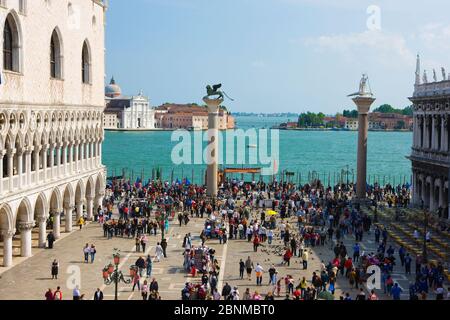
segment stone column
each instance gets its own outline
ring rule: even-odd
[[[357,105],[358,113],[358,142],[357,165],[357,182],[356,193],[357,199],[362,200],[366,199],[367,170],[367,150],[368,128],[368,114],[371,106],[376,99],[368,96],[358,96],[352,100]]]
[[[73,163],[74,165],[73,158],[73,143],[70,143],[68,146],[68,173],[71,174],[73,173]]]
[[[78,173],[79,169],[79,143],[80,142],[76,141],[74,147],[75,163],[74,162],[75,166],[75,172]]]
[[[37,220],[39,228],[39,248],[45,248],[46,246],[46,241],[47,231],[46,233],[47,218],[45,217],[38,217]]]
[[[210,99],[206,97],[202,100],[207,104],[208,108],[208,136],[207,159],[207,195],[211,197],[217,197],[218,187],[218,182],[217,178],[219,157],[218,153],[220,152],[219,147],[219,132],[218,127],[219,107],[223,100],[224,99]]]
[[[88,221],[92,221],[93,219],[93,201],[94,201],[93,197],[88,196],[90,197],[86,197],[87,203],[86,205],[87,209],[87,219]]]
[[[50,146],[50,171],[50,180],[54,179],[53,173],[54,171],[54,158],[55,146],[56,145],[52,144]]]
[[[46,146],[43,146],[42,155],[42,160],[43,166],[42,164],[43,170],[43,176],[44,182],[47,181],[47,159],[48,145],[44,145]]]
[[[102,142],[104,141],[100,140],[98,144],[98,157],[97,155],[98,162],[98,166],[101,166],[102,152]]]
[[[439,186],[439,193],[440,191],[439,198],[439,202],[438,206],[439,206],[444,209],[446,207],[445,198],[445,177],[442,177],[440,182],[441,182]]]
[[[443,116],[441,122],[441,151],[444,152],[448,152],[448,141],[450,133],[448,131],[448,125],[449,117],[447,116]]]
[[[62,146],[62,162],[61,166],[62,170],[62,174],[65,175],[67,174],[67,152],[68,144],[66,143],[65,142]]]
[[[58,211],[54,212],[53,215],[53,232],[55,239],[59,239],[60,237],[60,218],[61,214],[58,209]]]
[[[434,195],[435,187],[434,183],[435,181],[433,177],[431,177],[429,195],[429,200],[430,198],[429,205],[429,209],[430,211],[434,211],[435,209],[435,202]]]
[[[38,184],[39,184],[40,180],[40,164],[39,157],[40,159],[40,154],[42,147],[40,146],[35,146],[34,152],[35,151],[34,155],[35,171],[35,178],[36,176],[35,183]]]
[[[32,221],[30,222],[25,222],[19,223],[19,228],[21,236],[21,257],[30,257],[32,254],[32,230],[36,222]]]
[[[426,195],[425,197],[426,189],[426,176],[422,176],[421,183],[422,181],[421,190],[421,196],[419,200],[421,205],[422,201],[423,200],[425,206],[426,204]]]
[[[72,216],[72,212],[73,210],[71,205],[68,206],[68,207],[64,209],[65,217],[65,231],[68,233],[72,232],[73,227],[72,225],[73,221]]]
[[[61,152],[62,146],[61,144],[57,144],[56,149],[56,173],[57,177],[60,177],[61,175]]]
[[[13,190],[13,179],[14,155],[16,151],[15,149],[10,149],[7,154],[8,166],[9,187],[9,191],[12,192]]]
[[[432,150],[436,150],[437,148],[437,139],[436,128],[437,128],[436,124],[437,120],[436,115],[433,115],[431,118],[431,130],[432,128],[431,135],[432,133],[431,140],[431,148]]]
[[[26,184],[27,186],[31,185],[31,160],[32,162],[31,156],[33,148],[33,147],[25,151],[26,161],[26,166],[25,170],[26,178]]]
[[[418,129],[418,117],[415,115],[414,114],[413,121],[413,147],[417,147],[417,143]]]
[[[19,182],[18,184],[18,188],[21,189],[23,188],[22,178],[23,166],[23,150],[21,149],[18,150],[17,159],[17,170]]]
[[[80,202],[76,204],[76,216],[77,222],[83,215],[83,202],[80,201]]]
[[[3,193],[3,161],[5,153],[5,151],[3,150],[1,151],[0,152],[0,197]]]
[[[1,230],[1,232],[3,239],[3,265],[4,267],[8,267],[12,266],[13,248],[12,244],[13,240],[13,237],[15,233],[15,230]]]
[[[425,116],[424,121],[424,147],[427,149],[431,149],[432,147],[432,145],[430,145],[429,128],[432,124],[431,125],[431,120],[430,116]]]
[[[82,140],[80,145],[81,147],[81,171],[84,171],[85,168],[84,163],[84,154],[85,148],[84,144],[85,142],[83,141]]]

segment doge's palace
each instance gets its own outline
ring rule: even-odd
[[[105,182],[105,169],[101,160],[103,138],[104,82],[105,66],[104,23],[107,6],[104,0],[0,0],[0,26],[3,37],[0,64],[1,77],[0,92],[0,243],[2,254],[3,266],[11,266],[16,256],[31,257],[34,247],[44,247],[48,232],[52,231],[57,239],[64,232],[70,232],[78,219],[83,214],[92,220],[103,199]]]

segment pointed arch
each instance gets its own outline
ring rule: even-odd
[[[16,72],[22,72],[22,32],[18,16],[15,10],[12,10],[7,16],[5,20],[3,31],[3,69],[6,70]]]
[[[40,193],[37,198],[35,203],[34,212],[34,220],[38,220],[38,218],[48,218],[49,206],[49,202],[48,204],[47,198],[44,193]]]
[[[91,60],[91,50],[90,45],[88,40],[86,39],[83,44],[82,49],[82,66],[81,64],[82,70],[82,83],[86,84],[90,84],[92,83]]]
[[[10,206],[6,203],[2,203],[1,205],[0,203],[0,230],[10,231],[14,230],[13,223],[14,219],[12,211]]]
[[[52,33],[50,41],[50,74],[51,78],[58,79],[63,79],[63,56],[64,58],[63,51],[63,41],[59,27],[55,27]]]
[[[24,198],[23,198],[17,210],[16,215],[16,222],[15,224],[22,222],[28,222],[33,220],[33,208],[31,204],[31,203],[27,197],[26,197]]]

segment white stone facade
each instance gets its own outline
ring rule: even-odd
[[[150,105],[148,98],[141,95],[135,97],[131,97],[130,102],[130,108],[125,108],[121,115],[120,123],[121,123],[120,127],[123,129],[156,129],[155,120],[155,111]]]
[[[411,100],[414,104],[413,144],[411,157],[413,172],[413,202],[418,205],[423,204],[433,212],[439,208],[443,209],[443,217],[449,218],[448,206],[449,196],[450,152],[450,82],[445,76],[441,81],[437,81],[429,83],[425,74],[423,83],[420,78],[420,60],[418,59],[416,75],[415,91]]]
[[[39,247],[45,246],[47,232],[47,220],[51,214],[53,221],[52,231],[57,239],[61,235],[61,217],[65,219],[65,231],[70,233],[74,221],[86,211],[88,219],[93,218],[96,207],[102,203],[105,183],[105,169],[101,160],[103,138],[104,82],[105,67],[104,63],[104,19],[106,7],[101,0],[71,0],[67,1],[53,0],[6,0],[0,8],[0,33],[3,37],[3,48],[0,52],[1,85],[0,92],[0,239],[3,244],[3,266],[10,266],[13,260],[12,243],[20,239],[21,245],[20,255],[26,257],[32,254],[31,230],[36,227],[39,231]]]

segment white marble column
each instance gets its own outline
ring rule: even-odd
[[[32,254],[32,230],[36,222],[32,221],[30,222],[25,222],[19,223],[19,228],[21,236],[21,257],[30,257]]]
[[[5,155],[5,151],[3,150],[1,151],[0,152],[0,197],[3,193],[3,160]]]
[[[76,216],[77,222],[83,215],[83,203],[81,200],[80,202],[76,204]]]
[[[31,185],[31,160],[32,162],[31,156],[33,148],[32,146],[30,149],[26,150],[25,154],[26,160],[26,166],[25,170],[26,180],[26,184],[27,186]]]
[[[57,144],[56,147],[56,164],[55,162],[56,168],[56,176],[59,177],[61,176],[61,150],[62,146],[61,144]]]
[[[11,230],[1,230],[1,232],[3,239],[3,265],[4,267],[8,267],[12,266],[13,248],[12,244],[13,240],[13,237],[15,233],[15,230],[9,231]]]
[[[60,219],[61,214],[58,209],[58,211],[54,212],[53,215],[53,233],[55,237],[55,239],[59,239],[60,237]]]
[[[17,154],[17,170],[19,182],[18,184],[18,188],[21,189],[23,188],[23,181],[22,177],[23,173],[23,151],[24,150],[20,149]]]
[[[16,151],[15,149],[10,149],[7,154],[8,168],[9,187],[9,191],[12,192],[13,190],[13,175],[14,169],[13,171],[14,163],[14,155]]]
[[[47,176],[47,165],[48,167],[47,161],[48,145],[44,145],[42,151],[42,162],[43,178],[44,182],[46,182],[48,177]]]
[[[93,219],[93,201],[94,201],[93,197],[86,197],[87,202],[86,207],[87,205],[87,219],[88,221],[92,221]]]
[[[85,151],[85,142],[83,141],[82,140],[80,146],[81,146],[80,150],[81,148],[81,171],[84,171],[85,169],[84,153]]]
[[[66,143],[65,142],[62,146],[62,162],[61,166],[62,170],[62,174],[65,175],[67,174],[67,152],[68,144]]]
[[[73,210],[71,204],[70,206],[64,209],[65,217],[65,230],[67,233],[72,232],[73,227],[72,224],[73,223],[72,212]]]
[[[40,146],[35,146],[34,152],[34,157],[35,175],[35,183],[38,184],[39,184],[40,180],[40,158],[40,154],[42,147]]]
[[[98,166],[101,166],[102,162],[101,164],[102,154],[102,142],[104,141],[100,140],[98,144],[98,157],[97,155],[98,162]]]
[[[76,173],[78,173],[79,169],[79,143],[77,140],[74,145],[74,156],[75,160],[74,163],[75,168],[74,168]]]
[[[47,222],[47,218],[45,217],[38,217],[37,220],[39,228],[39,248],[45,248],[46,246],[46,240],[47,234],[46,230]]]
[[[68,146],[68,173],[71,174],[73,173],[73,163],[74,165],[73,156],[73,143],[70,143]]]
[[[54,165],[55,165],[54,161],[55,145],[53,144],[51,144],[49,150],[50,148],[50,177],[49,175],[50,180],[54,179],[54,173],[53,175],[54,169]]]

